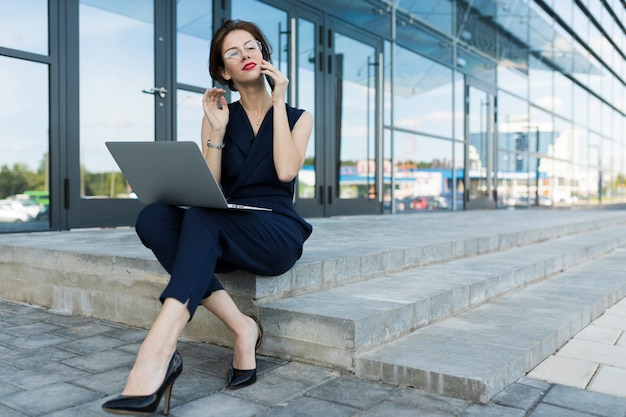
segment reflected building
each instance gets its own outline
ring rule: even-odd
[[[405,0],[177,0],[31,0],[27,2],[4,2],[0,7],[0,71],[3,90],[0,117],[0,232],[51,230],[132,224],[142,206],[104,146],[105,141],[200,141],[201,95],[212,83],[206,68],[212,31],[226,18],[255,21],[266,33],[273,48],[272,63],[290,78],[288,102],[313,114],[315,125],[295,194],[297,207],[305,217],[369,214],[392,215],[423,210],[465,210],[491,208],[613,205],[626,202],[626,30],[626,7],[622,0],[439,0],[427,1]],[[20,206],[39,206],[38,214],[22,216]],[[238,100],[236,92],[227,100]]]

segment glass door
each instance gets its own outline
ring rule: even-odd
[[[327,123],[325,133],[326,140],[325,158],[329,163],[326,169],[325,183],[320,188],[320,193],[325,209],[325,215],[382,213],[382,178],[381,149],[380,96],[381,64],[382,56],[380,43],[336,22],[331,22],[329,26],[326,92],[325,103]]]
[[[71,227],[131,225],[142,206],[135,197],[105,145],[106,141],[149,141],[170,139],[167,113],[170,108],[170,86],[166,84],[167,54],[164,32],[167,26],[164,18],[157,26],[154,21],[168,15],[167,10],[155,9],[153,2],[142,0],[130,0],[123,2],[113,2],[102,0],[79,0],[77,13],[78,29],[78,69],[77,118],[74,126],[78,140],[69,144],[78,163],[73,169],[72,181],[66,179],[65,192],[72,199],[69,203]]]
[[[466,88],[465,159],[466,174],[465,179],[465,200],[467,209],[483,209],[496,207],[495,149],[494,137],[495,123],[495,102],[494,95],[472,85],[467,85]]]

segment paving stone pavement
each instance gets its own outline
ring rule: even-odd
[[[184,362],[184,370],[173,389],[170,416],[177,417],[217,416],[222,417],[272,416],[299,417],[315,416],[338,417],[348,416],[371,417],[385,416],[458,417],[576,417],[588,416],[607,417],[626,417],[626,398],[613,396],[525,377],[511,385],[486,405],[424,392],[408,387],[395,387],[363,380],[330,369],[258,356],[259,381],[252,386],[234,391],[225,389],[225,376],[232,352],[227,348],[196,342],[181,340],[178,347]],[[101,403],[121,391],[140,344],[146,334],[144,330],[77,315],[69,315],[32,306],[0,300],[0,417],[65,417],[110,415],[101,410]],[[162,403],[156,415],[162,413]]]

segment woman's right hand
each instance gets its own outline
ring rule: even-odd
[[[229,109],[224,95],[226,90],[214,87],[206,90],[203,96],[202,103],[205,116],[211,127],[212,132],[217,133],[224,133],[229,119]]]

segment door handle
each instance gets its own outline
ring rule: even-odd
[[[167,92],[167,90],[163,87],[161,87],[157,88],[155,87],[148,90],[142,90],[142,92],[148,94],[159,95],[160,98],[164,98]]]

